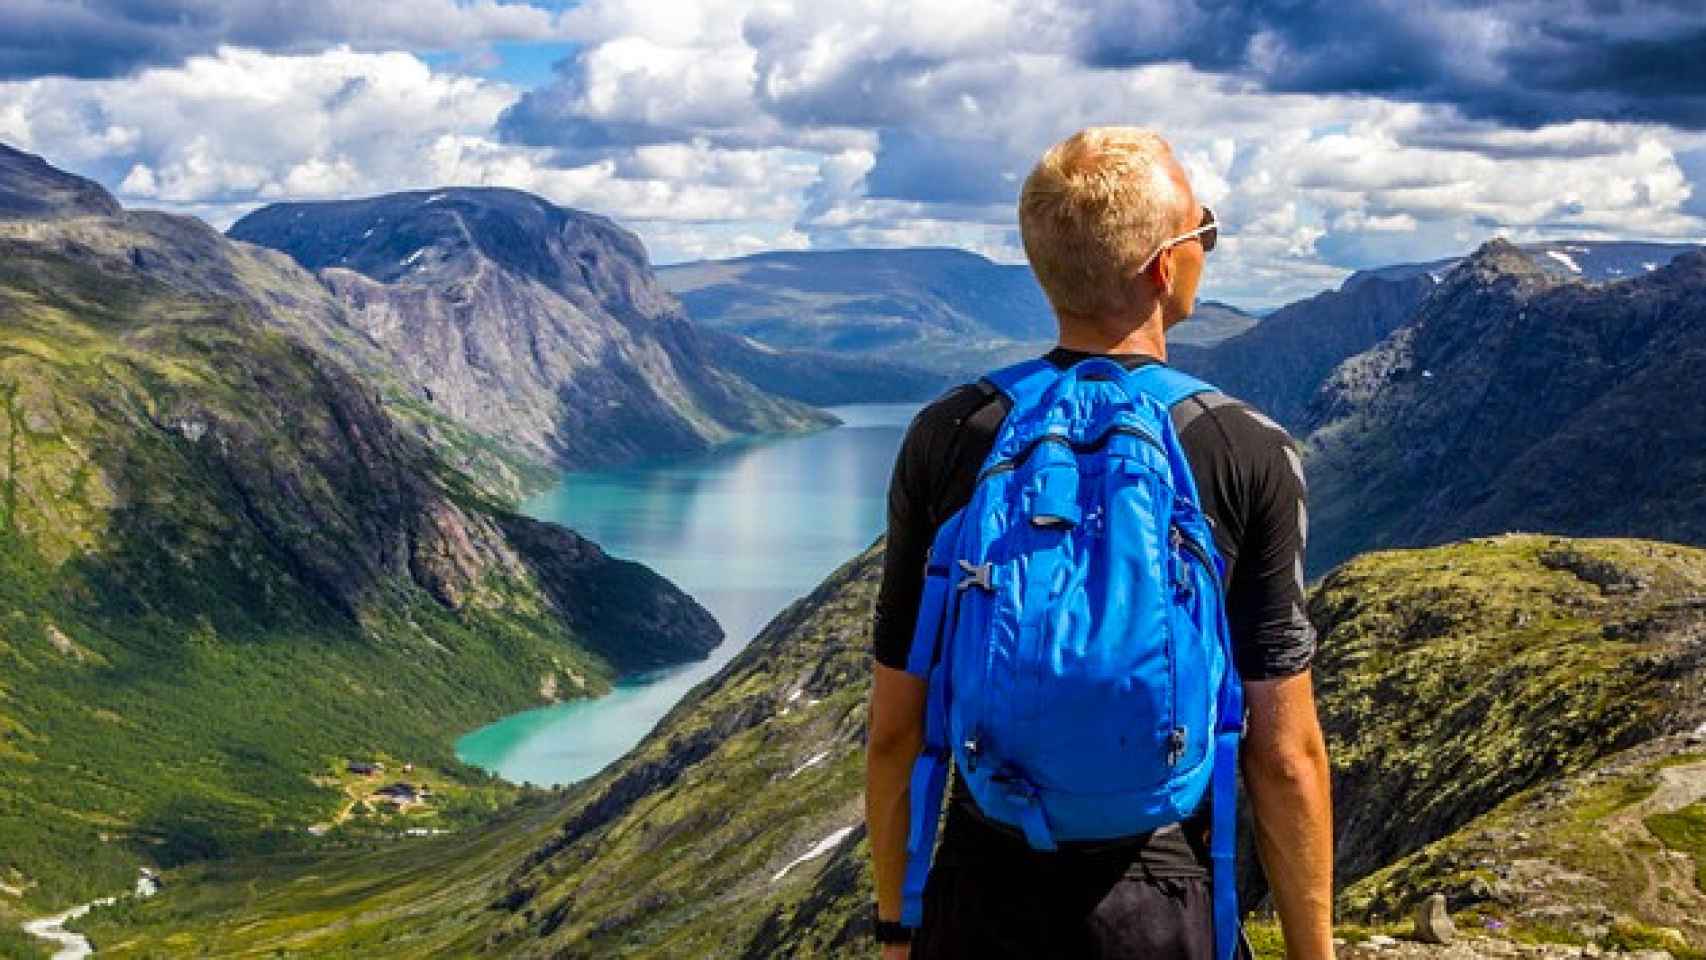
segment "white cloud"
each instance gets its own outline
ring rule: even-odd
[[[741,0],[659,4],[648,0],[591,0],[558,16],[489,2],[454,6],[456,17],[489,17],[481,31],[569,36],[581,49],[557,83],[531,94],[504,83],[433,69],[415,55],[338,49],[288,57],[232,47],[120,81],[37,80],[0,84],[0,136],[116,186],[125,199],[203,212],[219,224],[269,199],[347,196],[456,183],[509,185],[614,216],[637,229],[661,259],[746,253],[765,246],[951,244],[1016,261],[1013,201],[1028,167],[1048,144],[1089,123],[1152,125],[1171,138],[1198,191],[1228,225],[1203,290],[1208,297],[1267,304],[1310,293],[1366,263],[1456,254],[1496,232],[1524,239],[1572,235],[1697,238],[1706,233],[1679,153],[1706,148],[1706,139],[1659,126],[1579,120],[1525,131],[1462,118],[1449,107],[1391,102],[1368,96],[1282,94],[1171,62],[1124,69],[1086,67],[1074,46],[1087,21],[1056,0],[948,0],[927,6],[875,0],[844,4]],[[350,12],[345,34],[442,44],[447,0],[433,0],[411,26],[397,10]]]

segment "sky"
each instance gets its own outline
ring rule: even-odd
[[[1706,0],[852,0],[585,0],[575,3],[480,0],[0,0],[0,141],[102,182],[128,206],[188,212],[221,227],[267,202],[351,197],[453,184],[511,186],[614,217],[639,234],[658,263],[736,256],[765,250],[949,245],[1020,263],[1014,208],[1020,183],[1044,148],[1085,125],[1111,123],[1150,126],[1171,140],[1198,194],[1227,226],[1202,286],[1205,297],[1269,307],[1337,284],[1355,268],[1461,254],[1489,238],[1706,240]]]

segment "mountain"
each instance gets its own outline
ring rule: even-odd
[[[1660,543],[1518,536],[1367,556],[1334,572],[1310,597],[1310,614],[1321,630],[1320,707],[1333,754],[1343,917],[1385,925],[1430,891],[1446,892],[1465,929],[1503,923],[1501,941],[1629,944],[1676,926],[1686,942],[1706,946],[1706,887],[1681,887],[1706,858],[1696,832],[1706,788],[1706,721],[1706,662],[1699,639],[1706,627],[1706,551]],[[164,895],[118,915],[97,911],[88,930],[144,950],[172,935],[260,952],[285,946],[315,954],[380,944],[417,955],[849,958],[870,954],[868,852],[860,825],[869,614],[882,563],[879,543],[776,618],[745,652],[683,700],[633,752],[570,794],[548,830],[534,813],[508,831],[472,832],[366,863],[345,859],[255,864],[221,877],[197,866]],[[306,878],[339,892],[335,924],[301,916],[326,907],[303,893]],[[1644,869],[1676,887],[1669,896],[1627,881]],[[1572,833],[1542,833],[1540,815],[1568,820]],[[1556,801],[1585,786],[1594,802],[1577,808]],[[1601,821],[1632,832],[1593,839]],[[1602,924],[1583,933],[1552,918]],[[1271,921],[1256,920],[1264,943],[1275,939]],[[187,918],[182,902],[216,906]],[[1544,890],[1527,882],[1539,874],[1558,879]],[[1601,885],[1569,885],[1580,874]]]
[[[1252,404],[1295,433],[1308,429],[1308,410],[1318,390],[1338,364],[1375,346],[1409,320],[1428,295],[1465,258],[1451,258],[1430,262],[1393,265],[1355,272],[1338,288],[1284,306],[1250,328],[1205,348],[1185,340],[1174,346],[1170,361]],[[1597,241],[1523,244],[1519,248],[1538,269],[1559,279],[1604,283],[1646,275],[1685,253],[1701,249],[1695,245]]]
[[[745,336],[712,329],[702,329],[699,334],[712,363],[737,374],[767,392],[817,406],[857,403],[924,401],[936,396],[950,385],[949,377],[897,360],[877,359],[822,351],[774,348]]]
[[[709,327],[734,332],[775,348],[893,359],[958,378],[977,375],[1017,350],[1014,357],[1038,351],[1056,338],[1052,311],[1028,266],[998,264],[976,254],[956,249],[914,248],[768,253],[730,260],[697,262],[660,267],[659,279],[678,296],[695,320]],[[1196,315],[1176,331],[1180,342],[1205,346],[1252,327],[1257,319],[1226,305],[1210,301],[1199,305]]]
[[[455,761],[453,736],[518,709],[606,690],[619,674],[702,657],[721,637],[707,612],[647,568],[611,557],[575,533],[514,515],[387,412],[375,385],[254,308],[273,298],[263,285],[234,300],[159,280],[147,242],[121,261],[79,242],[77,229],[0,230],[0,811],[0,911],[52,909],[132,885],[137,863],[172,866],[209,857],[314,847],[307,825],[342,820],[360,783],[343,776],[345,759],[406,757],[442,799],[418,822],[455,830],[525,793]],[[204,263],[193,248],[168,251],[216,272],[247,257]],[[114,238],[124,224],[89,222],[87,235]],[[354,822],[330,835],[360,838],[369,827]]]
[[[1602,283],[1632,278],[1656,270],[1682,254],[1701,249],[1699,244],[1632,241],[1562,240],[1516,244],[1516,248],[1528,255],[1538,267],[1563,279],[1576,279]],[[1359,277],[1398,280],[1429,273],[1437,282],[1462,261],[1464,257],[1451,257],[1428,262],[1395,264],[1358,271],[1351,279]]]
[[[375,342],[436,410],[479,434],[504,439],[538,460],[561,465],[585,466],[698,450],[738,435],[819,427],[834,422],[829,416],[765,392],[709,361],[705,344],[674,299],[657,283],[638,238],[606,218],[554,206],[536,196],[508,189],[454,188],[336,202],[275,204],[250,213],[231,227],[229,237],[285,252],[322,280],[354,328]]]
[[[1706,358],[1706,251],[1687,252],[1658,269],[1616,284],[1565,280],[1508,243],[1493,240],[1451,271],[1411,319],[1374,348],[1346,361],[1329,377],[1306,418],[1312,514],[1311,563],[1320,571],[1363,549],[1426,544],[1519,528],[1580,535],[1639,535],[1684,542],[1706,542],[1706,516],[1697,503],[1706,475],[1706,424],[1697,415],[1693,384]]]
[[[1430,276],[1425,271],[1389,279],[1367,274],[1353,274],[1337,291],[1328,291],[1283,307],[1244,332],[1205,349],[1170,345],[1169,361],[1258,408],[1294,433],[1301,427],[1308,405],[1322,382],[1341,361],[1370,348],[1405,322],[1435,285]]]
[[[95,182],[55,169],[43,159],[0,143],[0,219],[93,216],[110,216],[120,212],[120,205],[105,189]]]

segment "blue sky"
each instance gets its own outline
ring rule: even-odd
[[[926,3],[765,0],[586,0],[580,4],[446,0],[8,0],[0,6],[0,139],[106,183],[128,205],[194,213],[219,226],[268,201],[355,196],[451,183],[510,185],[614,216],[637,231],[660,262],[770,249],[950,244],[1017,261],[1012,205],[1026,170],[1046,145],[1091,122],[1151,125],[1173,140],[1199,192],[1230,227],[1205,284],[1205,295],[1253,305],[1273,304],[1335,284],[1356,267],[1459,253],[1490,237],[1706,239],[1706,21],[1700,0],[1077,0],[936,0]]]

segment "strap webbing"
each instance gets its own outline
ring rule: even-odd
[[[1237,769],[1240,735],[1236,732],[1218,734],[1212,776],[1211,879],[1215,935],[1215,954],[1218,960],[1233,960],[1237,948],[1240,924],[1235,869],[1236,845]]]
[[[1226,659],[1225,674],[1218,694],[1215,754],[1211,783],[1212,799],[1210,854],[1212,872],[1211,879],[1217,960],[1232,960],[1237,954],[1241,936],[1235,861],[1237,850],[1237,779],[1240,742],[1245,729],[1245,709],[1242,683],[1233,659],[1229,634],[1223,624],[1222,641]]]
[[[1037,357],[1002,368],[985,375],[984,379],[1005,394],[1011,402],[1012,410],[1032,406],[1063,373],[1045,358]]]
[[[1212,385],[1163,363],[1146,364],[1131,372],[1133,381],[1165,408],[1170,409],[1182,400],[1197,394],[1216,391]]]

